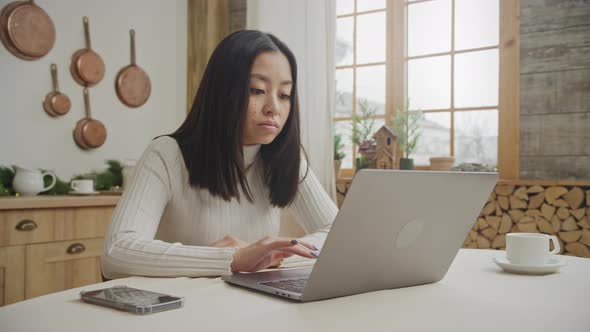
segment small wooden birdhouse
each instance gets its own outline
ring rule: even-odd
[[[376,140],[375,158],[375,162],[374,164],[375,168],[384,169],[393,169],[395,165],[396,158],[397,144],[398,137],[388,126],[384,125],[374,134],[375,142]]]

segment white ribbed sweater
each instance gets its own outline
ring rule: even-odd
[[[152,141],[141,157],[114,212],[105,240],[102,262],[102,274],[108,278],[119,278],[133,275],[169,277],[185,276],[193,277],[231,274],[230,266],[235,249],[210,247],[208,245],[228,235],[233,235],[250,244],[268,235],[277,236],[280,224],[280,209],[270,206],[269,191],[262,183],[262,163],[258,160],[260,145],[244,146],[244,161],[246,166],[251,165],[246,174],[255,203],[248,202],[243,195],[240,204],[234,199],[228,202],[213,196],[205,189],[195,189],[189,185],[188,174],[181,152],[174,138],[163,136]],[[301,239],[321,248],[332,223],[337,213],[337,209],[310,168],[307,177],[299,186],[296,198],[289,208],[307,235]],[[303,258],[294,256],[286,260],[286,264],[300,262]],[[301,175],[305,174],[307,164],[302,160]]]

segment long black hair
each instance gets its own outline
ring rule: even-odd
[[[251,69],[256,57],[263,52],[281,52],[287,58],[291,68],[292,86],[290,101],[290,110],[287,121],[279,134],[270,144],[262,145],[260,152],[264,170],[264,180],[270,191],[270,201],[273,206],[285,207],[293,201],[297,192],[301,160],[301,152],[299,108],[297,92],[297,66],[295,58],[290,49],[274,35],[253,30],[236,31],[223,39],[213,52],[206,67],[190,112],[182,125],[173,133],[169,135],[175,139],[180,147],[189,176],[190,186],[208,189],[211,194],[228,201],[235,197],[239,202],[240,198],[239,185],[248,201],[253,202],[252,196],[245,173],[242,136],[249,98],[249,88]]]

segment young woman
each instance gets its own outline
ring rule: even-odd
[[[141,157],[122,197],[114,212],[112,222],[107,232],[102,260],[102,273],[107,278],[118,278],[132,275],[170,277],[179,276],[198,277],[230,274],[234,271],[253,271],[280,266],[284,258],[286,263],[316,258],[338,210],[301,155],[299,111],[297,92],[297,67],[295,57],[288,47],[273,35],[256,31],[239,31],[228,36],[217,46],[208,63],[190,113],[180,128],[173,133],[153,140]],[[299,239],[278,237],[281,207],[291,209],[307,235]]]

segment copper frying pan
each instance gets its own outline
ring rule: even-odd
[[[83,19],[86,43],[86,47],[75,52],[72,56],[70,67],[70,71],[75,81],[83,86],[90,87],[100,82],[104,76],[105,72],[105,66],[103,60],[97,53],[92,50],[91,46],[88,17],[84,16]]]
[[[88,110],[89,106],[88,95],[87,89],[84,89],[85,112],[85,117],[77,121],[76,125],[73,132],[73,137],[76,144],[81,148],[85,150],[91,149],[90,148],[90,147],[86,145],[82,137],[82,129],[85,123],[89,120],[88,115]]]
[[[86,113],[86,117],[78,121],[74,130],[73,134],[76,144],[81,148],[86,150],[102,146],[106,140],[107,133],[104,125],[99,121],[92,118],[91,115],[90,105],[88,93],[88,89],[84,88],[84,97]]]
[[[117,75],[115,83],[115,88],[117,95],[122,103],[129,107],[136,108],[142,106],[148,99],[151,93],[151,83],[149,77],[145,71],[136,64],[135,31],[130,29],[131,45],[131,64],[121,69]]]
[[[51,72],[53,84],[53,91],[46,95],[43,103],[43,107],[46,112],[51,116],[55,117],[56,116],[65,115],[70,109],[71,103],[68,97],[64,94],[59,91],[57,76],[57,67],[55,64],[51,64]]]
[[[2,10],[0,14],[0,39],[7,50],[15,56],[21,59],[26,60],[35,60],[37,58],[26,55],[22,53],[17,49],[9,38],[7,27],[8,18],[13,9],[26,2],[23,1],[16,1],[5,6]]]
[[[53,22],[44,10],[35,4],[33,0],[28,1],[18,1],[11,3],[4,7],[0,15],[0,39],[9,52],[18,57],[25,60],[35,60],[40,58],[47,54],[52,49],[55,42],[55,28]]]

